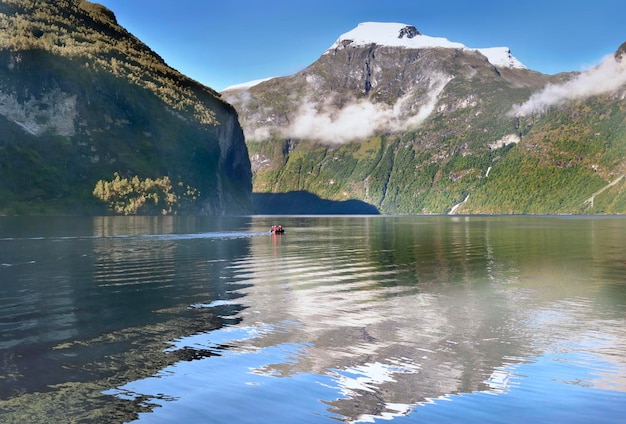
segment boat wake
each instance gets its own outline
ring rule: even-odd
[[[240,238],[249,238],[269,235],[267,231],[259,232],[226,231],[222,232],[189,233],[173,234],[151,234],[129,235],[118,235],[102,236],[96,235],[86,236],[63,236],[41,237],[8,237],[0,238],[0,241],[38,241],[42,240],[51,241],[80,240],[107,239],[123,239],[137,241],[145,240],[148,241],[157,241],[161,240],[165,241],[193,239],[213,239],[222,240]]]

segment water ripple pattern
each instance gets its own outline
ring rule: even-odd
[[[7,422],[178,422],[247,423],[495,422],[568,422],[621,423],[626,413],[626,292],[625,219],[604,217],[364,217],[100,218],[72,223],[51,219],[54,228],[11,218],[9,227],[0,226],[0,418]],[[270,235],[267,230],[275,223],[287,228],[284,235]]]

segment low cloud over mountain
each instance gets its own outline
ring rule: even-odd
[[[509,113],[514,116],[524,116],[536,113],[542,113],[548,108],[562,103],[569,100],[584,98],[616,91],[626,83],[626,62],[616,55],[608,55],[600,65],[579,74],[572,79],[562,84],[549,84],[542,90],[532,95],[529,100],[520,105],[515,105]]]
[[[341,108],[337,108],[329,101],[322,104],[311,101],[306,101],[301,104],[291,125],[283,129],[275,128],[284,138],[291,138],[315,140],[327,143],[341,143],[365,139],[381,132],[395,132],[410,128],[418,127],[434,110],[439,97],[450,78],[442,75],[430,81],[428,93],[424,101],[418,104],[413,103],[411,94],[399,98],[392,107],[384,103],[374,103],[368,99],[355,101]]]

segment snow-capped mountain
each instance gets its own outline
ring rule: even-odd
[[[284,193],[286,209],[281,209],[271,195],[265,204],[257,204],[260,213],[311,213],[316,209],[301,197],[290,197],[287,192],[310,192],[322,199],[339,201],[360,200],[386,213],[604,213],[612,211],[624,213],[626,187],[624,151],[626,113],[623,62],[625,46],[593,72],[546,75],[527,69],[504,47],[476,49],[441,38],[424,36],[414,26],[394,23],[365,23],[339,37],[314,63],[294,75],[271,79],[221,93],[236,108],[244,131],[252,166],[254,193]],[[594,194],[604,184],[608,186],[604,200],[595,199]]]
[[[471,48],[459,42],[453,42],[443,37],[433,37],[422,34],[415,26],[399,23],[365,22],[360,24],[355,28],[341,35],[323,54],[324,55],[347,48],[365,47],[375,45],[381,47],[401,48],[417,50],[424,49],[437,49],[437,48],[462,50],[478,52],[485,56],[491,64],[497,67],[516,69],[528,69],[523,63],[513,56],[509,48],[505,47]],[[223,92],[237,91],[247,89],[273,78],[265,78],[233,85],[225,88]]]
[[[411,49],[441,48],[462,49],[477,51],[486,56],[493,65],[500,67],[527,69],[522,63],[512,55],[508,47],[470,48],[461,43],[449,41],[446,37],[433,37],[422,34],[413,26],[401,23],[366,22],[359,24],[356,28],[342,35],[338,39],[326,52],[344,48],[349,46],[354,47],[358,46],[363,47],[374,44],[379,46],[396,47]]]
[[[542,85],[547,81],[530,71],[504,47],[477,49],[443,38],[424,35],[414,26],[401,23],[387,23],[367,22],[342,35],[310,66],[292,76],[259,80],[230,87],[223,91],[224,98],[236,106],[248,140],[262,140],[275,135],[298,139],[313,139],[330,143],[339,143],[366,138],[377,133],[397,132],[419,126],[437,110],[450,112],[471,105],[477,105],[483,101],[484,93],[473,92],[472,85],[512,84],[518,87]],[[457,87],[453,92],[447,87],[451,84]],[[458,88],[463,87],[462,95]]]

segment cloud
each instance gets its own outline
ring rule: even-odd
[[[259,127],[251,129],[244,128],[245,138],[252,140],[266,140],[270,138],[272,134],[271,132],[271,128],[267,127]]]
[[[524,103],[520,105],[514,105],[509,114],[513,116],[523,116],[535,113],[542,113],[552,106],[557,105],[569,100],[585,98],[592,96],[613,92],[626,84],[626,60],[619,60],[613,55],[605,57],[600,65],[580,74],[571,80],[561,84],[549,84],[542,90],[534,94]]]
[[[331,143],[342,143],[354,139],[367,137],[378,129],[381,120],[388,120],[393,115],[391,109],[376,105],[368,101],[360,101],[338,110],[328,110],[324,107],[320,107],[310,101],[306,101],[300,107],[292,124],[282,132],[285,137],[305,139],[314,139]]]
[[[419,105],[414,103],[411,93],[399,99],[393,106],[377,103],[373,103],[369,100],[362,100],[354,102],[340,109],[331,106],[330,100],[322,104],[306,101],[301,104],[291,124],[280,132],[283,137],[315,140],[333,144],[338,144],[370,137],[379,132],[394,132],[416,127],[429,117],[435,108],[439,96],[449,81],[449,77],[441,76],[430,81],[429,88],[426,98]]]

